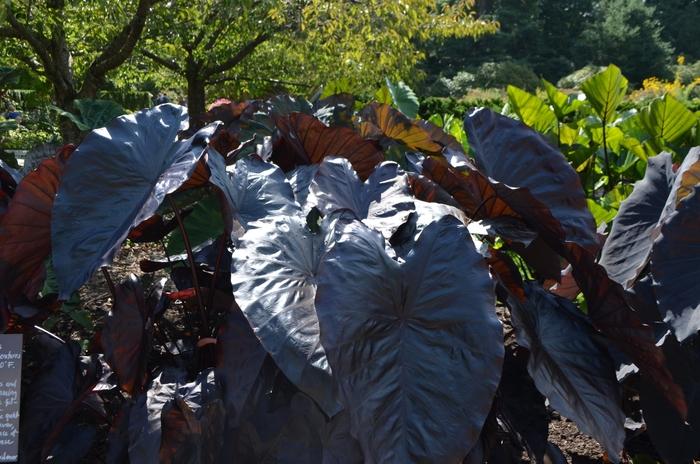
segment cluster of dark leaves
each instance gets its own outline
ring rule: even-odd
[[[26,350],[36,362],[25,367],[21,431],[21,462],[77,462],[95,454],[112,463],[317,462],[477,462],[525,452],[538,462],[564,459],[547,439],[548,404],[602,444],[611,461],[618,461],[629,441],[648,436],[664,461],[685,462],[698,454],[695,364],[698,302],[700,151],[692,151],[677,171],[664,153],[650,160],[646,175],[622,208],[603,247],[575,170],[540,135],[516,121],[483,109],[468,114],[464,124],[473,152],[468,154],[456,140],[431,123],[411,119],[386,104],[371,103],[358,111],[351,95],[337,95],[313,103],[283,95],[264,101],[218,101],[188,129],[185,108],[167,104],[120,118],[88,135],[79,147],[66,147],[22,179],[3,165],[0,219],[0,281],[3,330],[26,333]],[[100,269],[105,269],[126,240],[162,243],[167,254],[140,262],[144,277],[113,283],[105,271],[113,305],[86,353],[40,328],[41,323]],[[500,315],[518,337],[506,343],[495,302],[507,307]],[[47,290],[44,280],[50,270],[57,285]],[[168,279],[148,278],[155,271],[166,271]]]

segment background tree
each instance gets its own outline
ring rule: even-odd
[[[684,54],[688,59],[695,60],[700,59],[700,46],[698,38],[699,34],[698,29],[700,22],[700,0],[650,0],[646,3],[655,7],[656,11],[656,17],[664,27],[661,37],[668,42],[674,47],[676,54]]]
[[[647,76],[669,77],[669,66],[673,52],[672,46],[662,39],[662,26],[656,17],[655,8],[642,0],[602,0],[595,3],[594,16],[581,35],[578,50],[579,60],[584,60],[599,65],[614,63],[624,70],[625,74],[632,83],[640,83]]]
[[[459,35],[475,37],[498,29],[495,23],[475,19],[472,9],[474,1],[440,2],[433,0],[410,0],[402,2],[389,2],[378,0],[276,0],[254,1],[210,0],[197,2],[174,0],[157,13],[157,19],[152,24],[143,45],[142,54],[186,81],[188,104],[191,116],[204,112],[207,90],[236,96],[265,93],[266,89],[284,87],[307,90],[330,81],[343,79],[348,91],[364,91],[367,86],[375,86],[386,76],[411,80],[414,66],[424,55],[416,46],[418,41],[431,36]],[[245,72],[235,72],[245,59]]]
[[[4,19],[0,25],[0,38],[11,40],[13,49],[13,57],[45,78],[52,85],[55,104],[66,111],[73,111],[73,101],[78,98],[95,98],[99,90],[105,87],[108,74],[124,63],[133,51],[142,33],[153,6],[158,0],[90,0],[82,2],[67,2],[63,0],[49,0],[30,2],[12,0],[5,2],[3,14]],[[74,141],[79,135],[76,127],[67,120],[63,120],[61,128],[65,141]]]

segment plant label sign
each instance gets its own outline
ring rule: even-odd
[[[0,462],[17,462],[18,456],[19,418],[21,375],[22,341],[22,334],[2,334],[0,338]]]

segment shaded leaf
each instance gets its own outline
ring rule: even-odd
[[[74,400],[78,392],[77,378],[79,365],[80,346],[74,342],[62,344],[54,350],[45,353],[40,374],[31,384],[25,395],[32,400],[23,403],[19,433],[20,445],[19,454],[23,462],[32,463],[40,461],[43,446],[45,441],[54,427],[58,423]]]
[[[477,441],[497,387],[503,358],[502,331],[494,312],[493,286],[482,258],[474,249],[466,229],[457,219],[448,217],[426,227],[402,266],[385,253],[381,236],[357,222],[347,225],[341,238],[324,260],[319,273],[319,286],[316,298],[323,344],[329,357],[342,399],[351,416],[351,431],[359,440],[367,462],[445,462],[461,460]],[[454,246],[439,246],[449,242]]]
[[[352,127],[352,116],[354,112],[354,108],[355,100],[354,96],[348,93],[338,93],[323,98],[314,103],[314,116],[327,126],[332,127],[337,126]]]
[[[670,334],[663,342],[663,349],[671,371],[675,379],[683,388],[686,397],[688,401],[689,411],[687,420],[683,420],[663,396],[658,393],[651,383],[642,379],[640,386],[640,395],[642,411],[650,439],[665,462],[676,464],[691,462],[700,452],[700,378],[697,367],[700,357],[696,347],[682,345]]]
[[[697,273],[700,268],[700,183],[697,175],[700,163],[692,164],[685,169],[685,161],[679,172],[674,189],[676,209],[666,217],[662,218],[659,237],[655,240],[651,254],[651,271],[660,311],[665,315],[664,320],[672,327],[677,339],[682,342],[700,329],[700,282]],[[700,149],[696,149],[696,157]]]
[[[571,302],[553,295],[532,283],[526,283],[527,300],[524,304],[514,300],[510,303],[512,318],[519,344],[531,350],[527,368],[538,388],[561,414],[575,421],[583,432],[593,437],[602,444],[613,461],[618,461],[625,437],[624,427],[625,415],[620,407],[621,401],[613,363],[605,351],[593,342],[594,330]]]
[[[177,140],[177,132],[186,125],[187,115],[183,107],[167,104],[118,118],[107,127],[91,132],[72,156],[55,201],[51,225],[53,258],[60,289],[60,297],[65,298],[84,283],[96,269],[111,262],[115,254],[131,229],[154,214],[166,195],[175,191],[191,174],[204,151],[209,137],[217,127],[213,125],[206,127],[189,139],[182,141]]]
[[[115,286],[115,295],[112,309],[105,318],[104,325],[101,335],[101,343],[104,350],[105,359],[117,376],[120,388],[131,395],[140,393],[146,381],[146,364],[151,348],[152,326],[151,311],[147,304],[142,286],[135,276],[131,275],[122,283]]]
[[[223,398],[225,402],[229,424],[237,426],[244,406],[257,378],[267,353],[254,333],[245,317],[239,308],[232,308],[229,313],[224,324],[219,329],[217,340],[217,356],[216,369],[217,379],[221,382]]]
[[[543,230],[562,241],[573,242],[593,252],[597,252],[599,245],[594,221],[587,207],[586,199],[577,173],[571,167],[564,156],[551,146],[538,134],[521,123],[486,109],[479,109],[465,117],[465,126],[479,166],[488,177],[506,185],[494,184],[499,193],[514,210],[536,230]],[[507,187],[525,189],[518,192],[510,192]],[[544,221],[549,215],[557,221]]]
[[[270,218],[266,221],[257,223],[240,240],[233,254],[231,279],[236,300],[262,344],[289,380],[318,402],[327,415],[331,416],[340,410],[335,398],[330,367],[319,338],[319,328],[314,301],[316,293],[316,275],[319,262],[326,249],[322,235],[311,233],[302,218],[295,216]]]

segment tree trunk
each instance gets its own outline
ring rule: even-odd
[[[189,73],[187,80],[188,84],[187,99],[188,112],[190,119],[190,127],[198,127],[202,124],[200,116],[205,112],[206,99],[205,92],[205,84],[203,76],[201,76],[195,73]]]
[[[64,117],[60,117],[59,124],[59,128],[63,144],[74,143],[72,144],[77,144],[81,141],[82,137],[81,131],[68,119]],[[76,97],[75,92],[61,88],[54,84],[54,94],[57,106],[65,111],[74,112],[73,103]]]

